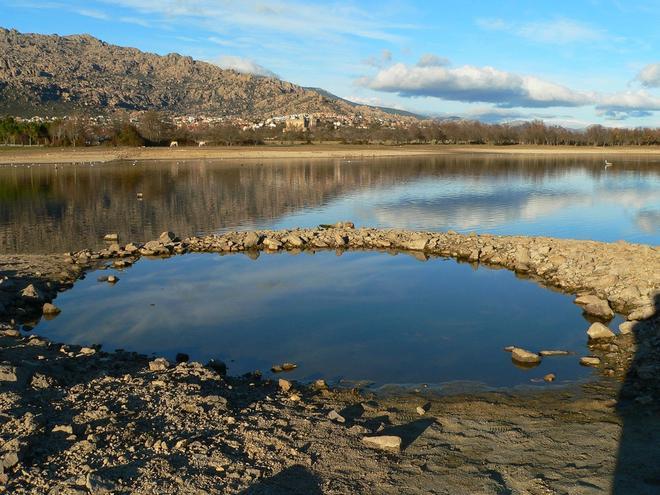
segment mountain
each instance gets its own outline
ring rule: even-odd
[[[360,114],[390,118],[392,110],[354,104],[321,90],[305,88],[279,79],[240,73],[174,53],[163,56],[109,44],[88,35],[59,36],[55,35],[27,34],[0,28],[0,113],[28,117],[36,115],[64,115],[79,112],[98,112],[156,110],[181,115],[195,115],[255,117],[323,112],[345,115]]]

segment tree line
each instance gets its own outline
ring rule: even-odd
[[[459,120],[453,121],[422,121],[410,122],[395,128],[375,121],[367,126],[347,125],[335,128],[334,123],[320,124],[309,129],[286,130],[284,123],[252,129],[229,123],[176,125],[157,112],[144,112],[137,123],[122,114],[99,122],[82,116],[74,116],[47,122],[27,122],[8,117],[0,119],[0,144],[7,145],[87,146],[96,145],[123,146],[167,146],[173,140],[182,145],[194,145],[202,140],[211,145],[255,145],[271,143],[293,144],[302,142],[315,143],[329,142],[351,144],[469,144],[511,145],[632,146],[660,145],[660,128],[613,128],[595,125],[579,130],[547,124],[540,120],[514,124],[489,124],[476,121]]]

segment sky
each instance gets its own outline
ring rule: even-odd
[[[175,52],[244,72],[277,77],[308,87],[319,87],[356,102],[392,107],[440,117],[456,116],[494,122],[539,118],[547,122],[577,128],[596,123],[611,126],[660,126],[660,0],[449,1],[385,0],[339,1],[227,0],[0,0],[2,27],[45,34],[90,34],[107,42],[162,54]]]

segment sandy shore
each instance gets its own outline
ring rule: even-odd
[[[540,237],[515,237],[352,228],[349,222],[330,228],[232,233],[180,240],[168,233],[147,243],[112,243],[104,250],[45,256],[0,255],[0,394],[0,482],[7,493],[236,494],[294,493],[315,495],[356,493],[422,495],[433,486],[434,493],[533,494],[657,493],[660,472],[656,460],[660,455],[660,383],[660,320],[655,310],[660,284],[660,250],[646,245],[565,240]],[[258,253],[325,249],[370,249],[406,253],[423,261],[435,255],[506,268],[563,292],[581,295],[584,312],[607,320],[615,309],[630,320],[617,334],[587,342],[585,327],[585,353],[598,358],[600,379],[585,384],[563,385],[546,384],[532,389],[435,395],[423,390],[383,396],[330,388],[323,382],[312,385],[269,379],[258,374],[228,378],[219,367],[188,362],[170,363],[125,351],[105,352],[99,348],[57,344],[18,329],[18,324],[40,318],[46,302],[57,303],[56,296],[89,270],[105,263],[118,272],[129,269],[141,256],[170,256],[187,252]]]
[[[464,146],[450,145],[419,145],[391,146],[331,145],[321,144],[320,145],[233,147],[208,147],[150,148],[119,148],[103,147],[69,148],[0,148],[0,164],[60,163],[103,162],[118,160],[149,160],[250,159],[265,160],[269,159],[330,158],[367,158],[409,156],[424,156],[458,154],[545,155],[605,155],[627,155],[660,156],[660,146],[640,147],[617,147],[613,148],[557,146],[503,146],[477,145]]]

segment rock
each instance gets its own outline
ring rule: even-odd
[[[632,333],[635,326],[638,322],[636,321],[625,321],[620,324],[618,328],[620,333],[623,335],[626,335]]]
[[[589,328],[587,332],[590,340],[595,340],[610,339],[616,336],[608,327],[601,323],[597,322],[592,324]]]
[[[556,375],[553,373],[549,373],[544,376],[543,379],[546,382],[552,382],[556,379]]]
[[[189,361],[189,355],[185,353],[177,353],[175,357],[175,361],[178,363],[184,363]]]
[[[292,385],[290,381],[282,378],[281,377],[278,381],[278,385],[280,389],[284,392],[288,392],[291,389]]]
[[[267,238],[263,240],[263,244],[266,248],[266,249],[275,251],[276,250],[280,249],[282,247],[282,243],[279,241],[275,239],[271,238]]]
[[[320,379],[316,379],[312,385],[312,387],[316,390],[327,390],[328,386],[324,379]]]
[[[17,382],[16,367],[8,363],[2,363],[0,366],[0,382]]]
[[[334,240],[336,245],[339,246],[343,246],[347,245],[349,241],[348,237],[342,234],[338,233],[337,232],[334,236]]]
[[[29,284],[28,286],[24,288],[21,292],[22,297],[29,300],[36,301],[43,301],[44,297],[41,291],[34,286],[33,284]]]
[[[584,295],[576,298],[574,303],[582,306],[585,313],[599,318],[610,319],[615,315],[613,311],[606,300],[601,299],[594,295]]]
[[[335,229],[336,228],[343,229],[354,229],[355,227],[354,223],[349,221],[344,221],[342,222],[338,222],[334,224]]]
[[[540,355],[544,357],[553,356],[565,356],[570,355],[570,351],[558,350],[543,350],[539,352],[539,356]]]
[[[160,243],[165,244],[176,242],[178,241],[178,239],[174,233],[169,231],[168,231],[161,233],[158,240]]]
[[[384,435],[380,436],[369,436],[363,437],[362,441],[365,445],[369,447],[374,448],[385,450],[400,451],[402,440],[400,437],[392,435]]]
[[[409,241],[405,243],[404,244],[404,248],[410,250],[417,251],[421,251],[425,250],[428,245],[428,239],[422,238],[421,239],[417,239]]]
[[[143,249],[149,251],[156,253],[158,253],[165,249],[163,245],[164,244],[157,240],[151,240],[153,241],[149,241],[144,244]]]
[[[170,364],[166,359],[161,357],[162,358],[157,358],[149,363],[149,367],[150,371],[163,371],[169,368]]]
[[[3,456],[2,461],[2,466],[5,470],[10,469],[17,465],[19,461],[18,454],[15,452],[8,452]]]
[[[61,424],[59,425],[55,425],[52,430],[53,434],[59,432],[64,433],[68,435],[72,435],[73,433],[73,427],[70,425]]]
[[[97,281],[100,282],[106,282],[108,281],[108,277],[107,275],[104,275],[97,277]]]
[[[627,318],[629,320],[645,320],[650,318],[655,315],[655,310],[654,306],[644,306],[637,308],[628,315]]]
[[[541,362],[541,357],[537,354],[527,350],[515,347],[511,352],[511,356],[513,360],[519,363],[528,364],[537,364]]]
[[[293,234],[288,235],[284,240],[290,245],[294,247],[300,247],[304,245],[304,242],[300,236]]]
[[[331,420],[342,424],[346,422],[346,419],[342,416],[335,410],[333,409],[328,413],[327,417]]]
[[[90,356],[95,354],[97,350],[91,347],[82,347],[79,352],[79,355],[86,356]]]
[[[85,486],[89,490],[90,494],[95,495],[109,494],[113,493],[116,489],[114,483],[111,482],[102,478],[96,474],[89,472],[91,473],[87,473]]]
[[[43,306],[42,311],[44,315],[56,315],[60,313],[61,311],[59,308],[54,305],[50,303],[45,303]]]
[[[119,280],[119,278],[114,275],[109,275],[106,280],[108,283],[113,284],[117,283]]]
[[[275,365],[271,367],[271,371],[275,373],[286,371],[290,371],[297,368],[297,365],[292,363],[284,363],[280,365]]]
[[[599,366],[601,362],[599,358],[597,357],[587,356],[589,357],[584,357],[580,358],[580,364],[584,366],[588,366],[595,367]]]
[[[114,241],[118,241],[118,234],[116,233],[109,233],[104,236],[104,241],[112,242]]]
[[[421,416],[425,415],[426,414],[426,410],[423,407],[419,406],[417,407],[416,408],[416,412]]]
[[[253,232],[249,232],[245,237],[243,241],[243,244],[246,249],[254,248],[258,246],[258,245],[261,240],[260,236]]]

